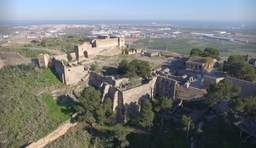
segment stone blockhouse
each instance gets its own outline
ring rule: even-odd
[[[214,59],[211,61],[207,62],[206,57],[202,57],[194,56],[195,57],[190,57],[186,62],[186,69],[188,70],[192,70],[202,72],[205,70],[213,68],[214,65],[216,61],[216,59]]]
[[[149,57],[158,56],[159,56],[159,52],[150,52],[146,51],[148,52],[144,52],[144,55]]]
[[[50,60],[50,56],[47,54],[39,54],[38,57],[38,63],[40,67],[44,67],[47,68],[49,64]]]

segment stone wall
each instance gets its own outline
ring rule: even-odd
[[[158,77],[154,77],[153,79],[146,84],[133,88],[126,90],[123,91],[112,85],[106,82],[102,83],[99,87],[99,89],[102,93],[102,99],[111,98],[113,102],[113,110],[116,114],[117,120],[121,122],[125,122],[130,119],[129,118],[130,114],[137,113],[139,112],[141,100],[147,99],[151,99],[156,96],[155,95],[155,85],[157,78]]]
[[[176,99],[175,96],[175,92],[177,84],[177,81],[172,79],[160,76],[157,77],[156,86],[155,85],[156,89],[156,95],[162,97],[166,97],[174,99]]]
[[[63,62],[63,61],[56,59],[54,59],[54,66],[56,73],[57,77],[61,80],[60,81],[69,86],[70,85],[77,84],[77,83],[82,81],[86,81],[85,79],[86,77],[89,73],[89,71],[84,69],[84,65],[68,66],[66,66]]]
[[[241,88],[241,93],[239,95],[240,97],[245,98],[252,96],[256,96],[256,84],[248,81],[242,80],[228,76],[226,76],[226,80],[227,79],[231,81],[236,85],[240,86]]]
[[[71,85],[76,84],[81,81],[84,81],[84,78],[89,74],[88,70],[86,70],[84,69],[84,65],[78,65],[76,66],[69,67],[65,67],[65,84],[67,85]]]
[[[97,87],[100,87],[103,82],[104,84],[104,82],[109,84],[113,86],[115,85],[115,82],[114,77],[108,76],[110,77],[106,77],[96,73],[97,72],[90,72],[89,81],[89,85]]]
[[[119,44],[119,39],[117,38],[109,38],[105,39],[96,39],[92,41],[92,47],[100,48],[103,47],[111,47],[116,46],[116,48]]]
[[[53,59],[54,67],[56,74],[60,81],[65,84],[65,66],[63,62],[57,59]]]
[[[78,123],[71,123],[69,119],[68,121],[67,121],[62,125],[55,130],[53,132],[42,138],[36,142],[34,142],[27,146],[26,148],[42,148],[48,144],[49,143],[55,140],[66,133],[68,129],[76,125]]]

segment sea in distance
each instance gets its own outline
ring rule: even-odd
[[[17,26],[26,26],[37,25],[56,24],[70,24],[79,25],[86,24],[90,25],[97,24],[105,24],[109,25],[114,24],[118,24],[122,25],[127,24],[146,24],[154,22],[154,23],[159,24],[169,24],[173,25],[190,26],[194,26],[205,27],[203,26],[212,27],[239,27],[243,26],[250,27],[256,27],[256,22],[234,22],[214,21],[192,21],[166,20],[0,20],[0,25]]]

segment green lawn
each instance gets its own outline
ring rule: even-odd
[[[49,94],[43,94],[41,98],[43,102],[47,105],[47,117],[50,119],[56,120],[61,121],[59,122],[65,121],[69,119],[73,112],[64,113],[64,110],[66,110],[68,106],[62,106],[57,104],[56,100],[54,100],[52,96]]]
[[[40,95],[37,93],[44,89],[47,87],[54,86],[56,89],[64,87],[64,86],[49,69],[41,69],[37,67],[22,65],[18,66],[14,66],[4,67],[0,70],[0,115],[0,133],[5,133],[0,135],[0,141],[5,141],[4,143],[0,143],[0,147],[3,148],[7,147],[10,148],[15,148],[23,146],[28,144],[41,138],[46,135],[50,132],[57,128],[57,126],[61,124],[68,119],[73,112],[72,108],[68,106],[59,106],[53,99],[51,95],[47,94]]]
[[[134,46],[138,48],[144,48],[153,49],[166,50],[179,53],[188,56],[192,48],[199,48],[203,50],[208,47],[212,47],[216,48],[220,51],[220,55],[225,57],[230,55],[237,54],[241,55],[250,54],[255,57],[256,57],[256,44],[251,43],[233,42],[220,41],[212,40],[198,39],[189,37],[177,38],[161,38],[151,39],[151,43],[149,39],[141,39],[135,42],[134,41]]]
[[[17,52],[26,58],[37,58],[40,53],[47,54],[48,54],[50,53],[42,49],[32,49],[32,47],[21,47],[15,46],[17,47],[4,47],[0,49],[0,52]]]

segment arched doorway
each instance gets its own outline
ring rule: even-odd
[[[87,51],[84,51],[83,55],[84,53],[84,57],[88,58],[88,54]]]

